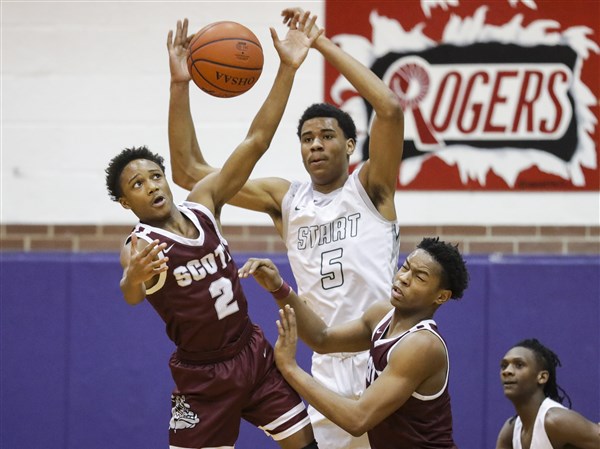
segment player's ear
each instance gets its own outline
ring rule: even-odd
[[[436,304],[440,305],[446,302],[450,299],[452,295],[452,291],[447,289],[440,289],[439,292],[435,302],[436,302]]]
[[[118,200],[122,207],[126,209],[131,209],[131,207],[127,201],[125,197],[120,197],[119,200]]]
[[[347,156],[351,156],[354,152],[356,148],[356,143],[354,139],[349,138],[349,139],[346,140],[346,152]]]
[[[537,381],[539,385],[544,385],[548,382],[549,378],[549,373],[547,370],[543,370],[539,372],[537,376]]]

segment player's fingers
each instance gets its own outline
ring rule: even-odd
[[[172,43],[173,31],[171,30],[169,30],[167,38],[167,48],[170,49],[172,48]]]
[[[185,17],[183,21],[182,36],[185,40],[186,39],[188,35],[188,19],[186,18]]]
[[[295,339],[297,335],[297,326],[295,314],[295,310],[291,306],[287,305],[286,308],[287,315],[288,319],[288,323],[290,335],[293,339]]]
[[[131,234],[130,247],[130,253],[132,256],[136,254],[137,252],[137,235],[134,233]]]
[[[305,31],[309,34],[315,26],[316,20],[317,20],[317,16],[312,16],[308,22],[309,23],[305,25]]]
[[[274,28],[270,27],[270,32],[274,45],[275,45],[279,44],[280,40]]]
[[[299,15],[299,24],[298,29],[300,30],[304,30],[306,26],[308,19],[310,16],[310,11],[307,11]]]

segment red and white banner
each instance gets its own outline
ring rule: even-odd
[[[441,190],[600,191],[600,149],[598,128],[600,87],[600,2],[596,0],[564,1],[521,0],[469,1],[460,0],[339,1],[328,0],[325,4],[325,31],[334,41],[380,76],[400,98],[405,112],[405,144],[404,157],[398,179],[398,190]],[[358,149],[352,161],[354,167],[368,156],[365,151],[372,109],[345,79],[327,64],[325,74],[325,99],[348,111],[355,118],[359,132]]]

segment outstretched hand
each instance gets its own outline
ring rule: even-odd
[[[283,373],[297,365],[296,356],[298,336],[294,309],[287,304],[284,308],[279,310],[280,319],[276,321],[278,332],[278,338],[274,347],[274,352],[276,364],[279,370]]]
[[[315,30],[316,16],[310,16],[310,12],[308,11],[302,14],[296,14],[288,20],[288,31],[284,40],[280,40],[274,28],[270,28],[270,30],[274,45],[282,63],[286,64],[294,68],[298,68],[306,58],[308,51],[318,37],[322,34],[322,30]]]
[[[140,251],[137,249],[138,239],[136,234],[132,232],[131,236],[129,262],[127,268],[127,277],[132,284],[138,284],[143,283],[151,279],[158,274],[168,269],[167,263],[169,257],[164,257],[158,258],[158,253],[165,249],[166,243],[159,244],[158,240],[153,241]]]
[[[171,82],[189,82],[191,79],[187,65],[187,54],[190,43],[193,37],[193,34],[188,37],[188,20],[187,18],[182,21],[178,19],[175,33],[175,37],[173,39],[173,30],[168,31],[167,45],[169,56],[169,62],[171,77]]]
[[[250,258],[238,271],[238,275],[242,278],[246,278],[252,275],[255,279],[265,290],[274,291],[281,287],[283,281],[276,266],[270,259]]]
[[[295,20],[296,20],[306,14],[310,14],[310,11],[305,12],[302,8],[298,7],[293,7],[291,8],[286,8],[281,12],[281,16],[283,16],[283,23],[291,28]],[[315,15],[312,21],[312,25],[309,36],[310,38],[314,38],[313,43],[323,34],[324,34],[324,30],[319,28],[315,23],[316,21],[316,17]]]

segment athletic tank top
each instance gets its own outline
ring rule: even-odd
[[[283,236],[286,244],[288,257],[298,288],[298,294],[303,297],[328,325],[340,324],[358,318],[372,303],[390,298],[392,281],[398,265],[399,231],[397,222],[384,219],[375,208],[358,178],[358,171],[354,171],[341,189],[325,195],[313,190],[311,182],[293,182],[282,203],[283,223]]]
[[[547,435],[544,424],[545,417],[549,409],[557,407],[560,408],[567,408],[561,404],[547,397],[541,404],[539,408],[535,419],[530,449],[554,449]],[[522,449],[521,439],[522,423],[521,419],[517,416],[514,426],[512,443],[513,445],[513,449]]]
[[[443,344],[446,351],[448,370],[443,388],[436,395],[424,396],[414,392],[408,400],[397,410],[368,432],[369,439],[372,449],[456,449],[452,434],[452,419],[450,397],[448,390],[449,364],[447,347],[443,339],[437,330],[436,323],[432,320],[423,320],[401,335],[390,338],[383,338],[390,323],[394,312],[393,308],[378,324],[373,334],[367,373],[367,388],[374,382],[387,366],[391,352],[402,339],[411,333],[421,331],[429,331],[438,337]]]
[[[168,271],[162,272],[157,283],[146,291],[147,299],[166,324],[166,333],[182,353],[188,353],[189,360],[203,359],[203,354],[211,354],[217,358],[219,353],[234,345],[248,329],[250,323],[247,307],[247,301],[241,287],[237,268],[229,252],[227,242],[220,233],[214,217],[210,211],[200,204],[185,202],[176,207],[198,228],[199,237],[193,240],[140,222],[134,229],[138,237],[150,242],[157,239],[168,244],[159,256],[168,256]]]

